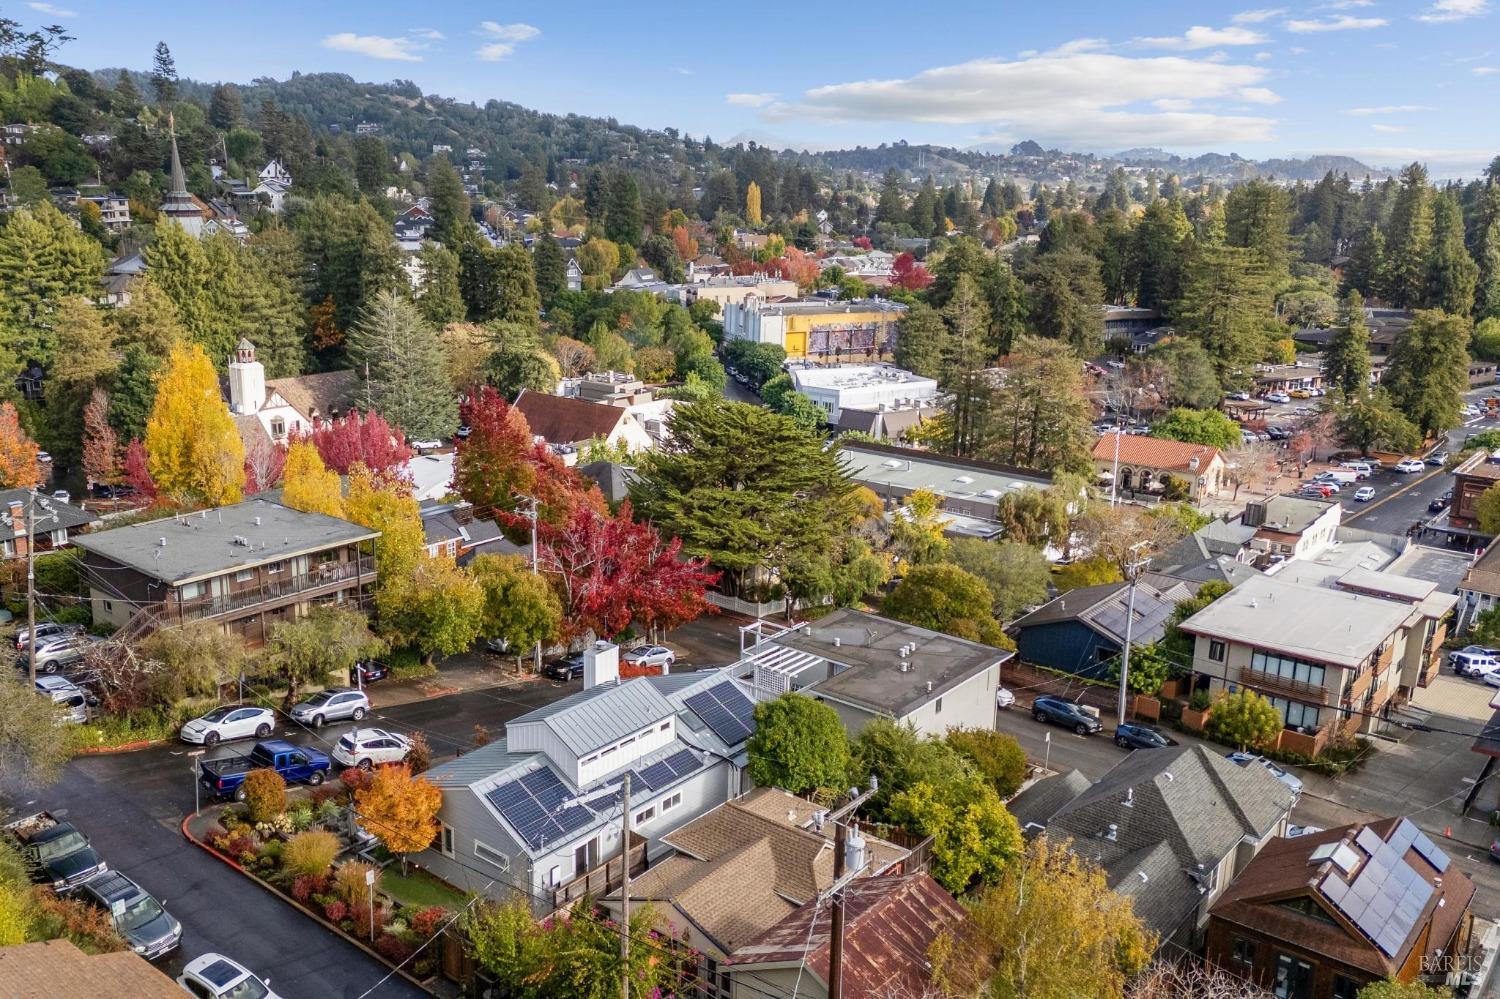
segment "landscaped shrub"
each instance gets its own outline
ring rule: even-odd
[[[368,905],[369,895],[372,886],[366,884],[367,871],[375,871],[376,875],[374,888],[378,890],[380,880],[379,869],[370,864],[355,860],[347,860],[337,866],[334,875],[334,892],[353,907],[362,908]]]
[[[354,924],[354,932],[358,937],[368,940],[371,935],[370,910],[367,902],[364,906],[350,905],[349,914]],[[386,914],[381,906],[376,905],[374,909],[374,925],[376,935],[380,933],[386,921]]]
[[[32,919],[35,939],[42,940],[64,937],[86,953],[97,954],[123,950],[126,945],[116,931],[108,911],[85,903],[82,899],[56,896],[50,892],[40,891],[36,893]]]
[[[324,800],[318,805],[317,816],[319,821],[327,825],[333,825],[339,818],[342,807],[336,800]]]
[[[290,893],[298,902],[306,902],[313,897],[326,891],[329,879],[324,875],[302,874],[295,877],[290,888]]]
[[[449,911],[441,906],[429,906],[412,913],[410,917],[411,929],[422,938],[428,938],[435,934],[449,916]]]
[[[1202,711],[1208,709],[1211,703],[1210,695],[1207,690],[1199,689],[1192,692],[1190,699],[1189,706],[1196,711]]]
[[[321,810],[326,803],[341,798],[344,792],[337,786],[325,784],[311,789],[310,798],[314,807]]]
[[[410,771],[414,775],[424,773],[431,767],[432,757],[431,749],[424,735],[415,732],[411,737],[411,743],[406,761]]]
[[[390,933],[383,933],[376,942],[376,950],[388,959],[398,963],[405,961],[414,952],[415,948],[399,937]]]
[[[322,830],[309,830],[295,834],[286,842],[281,855],[283,869],[294,875],[324,875],[341,850],[341,842],[336,834]]]
[[[323,909],[325,917],[331,922],[336,924],[342,922],[348,915],[349,908],[345,902],[335,899],[324,903]]]
[[[1027,777],[1028,767],[1026,753],[1015,738],[997,731],[982,729],[951,729],[945,737],[948,745],[971,761],[994,787],[1001,798],[1007,798],[1016,793]]]
[[[315,808],[311,802],[303,801],[293,806],[286,814],[293,830],[300,833],[306,830],[312,825],[315,815]]]
[[[373,783],[373,773],[356,768],[349,768],[341,772],[339,780],[351,794],[367,788]]]
[[[275,861],[279,859],[282,849],[282,842],[274,839],[262,844],[256,851],[257,859],[264,861]]]
[[[246,774],[243,785],[247,818],[253,823],[270,821],[286,809],[286,785],[284,779],[272,769],[254,769]]]

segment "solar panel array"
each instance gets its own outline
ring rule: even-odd
[[[700,765],[699,759],[691,750],[683,749],[660,761],[640,771],[633,772],[632,781],[632,793],[642,790],[657,791],[673,783],[680,778],[696,771]]]
[[[685,699],[686,707],[692,711],[728,746],[735,746],[747,740],[753,732],[753,703],[733,682],[725,681]]]
[[[1448,857],[1408,820],[1403,819],[1386,842],[1368,827],[1362,830],[1354,842],[1369,856],[1352,882],[1346,882],[1336,873],[1330,873],[1318,886],[1322,895],[1330,902],[1388,957],[1395,957],[1415,926],[1434,890],[1434,886],[1405,860],[1407,850],[1414,849],[1440,871],[1448,866]]]
[[[549,841],[556,841],[593,821],[594,815],[589,809],[577,804],[565,805],[572,793],[553,770],[544,767],[495,788],[486,795],[488,799],[528,845],[534,849]]]

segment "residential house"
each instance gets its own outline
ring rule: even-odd
[[[404,476],[412,485],[411,495],[420,503],[445,499],[454,493],[453,482],[454,465],[456,454],[452,451],[413,455],[403,466]]]
[[[1162,317],[1159,309],[1129,306],[1105,305],[1099,307],[1103,317],[1103,333],[1105,342],[1118,339],[1133,339],[1137,336],[1162,327]]]
[[[1368,336],[1368,351],[1371,367],[1371,381],[1376,384],[1382,379],[1386,363],[1396,340],[1408,328],[1414,317],[1412,311],[1368,307],[1364,310]],[[1296,343],[1324,352],[1339,330],[1335,328],[1309,328],[1293,332],[1293,338]]]
[[[382,130],[382,124],[366,122],[361,121],[355,125],[355,134],[360,136],[367,135],[379,135]]]
[[[630,466],[614,462],[601,460],[578,465],[576,470],[595,483],[608,503],[615,504],[628,498],[630,485],[637,477],[635,469]]]
[[[1337,739],[1378,730],[1378,716],[1396,699],[1435,676],[1447,630],[1445,620],[1458,598],[1438,591],[1436,584],[1362,566],[1335,565],[1339,553],[1328,553],[1323,559],[1288,561],[1271,573],[1249,579],[1178,626],[1194,638],[1193,685],[1212,694],[1244,686],[1266,695],[1285,721],[1278,747],[1313,755]]]
[[[1457,591],[1459,600],[1457,620],[1455,630],[1462,631],[1472,627],[1475,617],[1500,605],[1500,546],[1490,546],[1468,569]]]
[[[122,195],[111,192],[79,195],[78,203],[91,202],[99,209],[101,222],[109,232],[118,232],[129,228],[131,221],[129,199]]]
[[[305,432],[354,410],[359,383],[356,373],[348,369],[267,380],[262,363],[257,360],[255,346],[242,338],[228,364],[227,382],[229,407],[238,425],[247,450],[260,441],[283,442],[288,436]]]
[[[719,304],[721,312],[729,303],[742,303],[752,294],[764,302],[779,298],[795,298],[799,291],[795,282],[771,278],[761,275],[749,275],[714,277],[704,277],[695,281],[694,275],[689,275],[689,285],[682,290],[684,305],[699,301],[711,301]]]
[[[134,280],[146,271],[146,263],[143,253],[137,251],[117,258],[109,264],[101,281],[102,289],[100,300],[101,304],[117,308],[122,308],[129,305],[131,300],[130,287]]]
[[[686,264],[686,275],[689,282],[702,282],[731,276],[731,266],[720,257],[712,253],[704,252]]]
[[[375,560],[368,550],[380,533],[335,517],[300,511],[261,499],[90,533],[72,539],[83,554],[78,566],[89,595],[94,622],[150,629],[198,620],[212,620],[252,645],[263,641],[274,624],[302,615],[311,606],[329,604],[361,605],[364,588],[375,580]]]
[[[80,533],[99,521],[99,517],[83,508],[39,493],[35,495],[34,506],[30,489],[0,489],[0,519],[9,530],[0,529],[0,559],[26,558],[33,544],[39,553],[68,547],[74,534]]]
[[[577,448],[596,438],[611,446],[623,445],[630,451],[655,449],[665,430],[664,418],[642,417],[627,407],[523,390],[514,405],[525,418],[534,436],[554,447]]]
[[[817,298],[788,301],[767,301],[753,295],[738,303],[730,302],[723,307],[724,338],[775,344],[784,348],[790,358],[838,359],[859,356],[874,359],[889,353],[897,324],[905,313],[906,305],[878,299],[839,301]]]
[[[84,999],[111,994],[140,999],[181,999],[185,992],[172,978],[143,957],[128,950],[88,955],[67,938],[21,943],[0,947],[0,982],[5,982],[5,995],[11,999]]]
[[[836,266],[842,269],[845,274],[858,279],[870,286],[879,289],[890,285],[895,255],[879,249],[860,254],[834,254],[819,260],[820,271],[825,271]]]
[[[425,776],[443,791],[438,841],[415,859],[455,886],[501,898],[519,889],[540,916],[588,894],[600,898],[621,879],[622,782],[629,774],[632,839],[628,856],[631,869],[667,853],[662,837],[743,791],[744,746],[752,732],[752,701],[728,672],[719,670],[618,680],[618,647],[601,642],[585,651],[584,690],[508,721],[505,738],[432,768]]]
[[[1264,568],[1289,559],[1310,558],[1334,544],[1338,536],[1342,512],[1341,503],[1291,495],[1275,495],[1264,500],[1248,502],[1241,516],[1241,525],[1255,530],[1247,543],[1245,555],[1256,567]]]
[[[762,619],[741,628],[743,653],[734,668],[736,676],[751,675],[756,700],[771,700],[790,690],[803,691],[833,707],[853,736],[876,717],[914,726],[919,733],[941,736],[953,727],[992,729],[1000,668],[1014,653],[864,612],[841,607],[819,620],[781,627]]]
[[[1296,390],[1322,388],[1323,382],[1323,372],[1320,364],[1313,362],[1300,362],[1288,365],[1257,364],[1253,375],[1254,385],[1253,395],[1262,396],[1272,392],[1288,392]]]
[[[476,554],[484,553],[518,555],[531,559],[530,546],[515,545],[507,540],[495,520],[475,518],[472,504],[465,501],[452,503],[429,501],[419,504],[426,549],[430,557],[442,555],[455,559],[461,565],[467,565]]]
[[[1154,554],[1151,563],[1154,570],[1164,575],[1195,583],[1215,581],[1236,585],[1255,575],[1257,571],[1241,558],[1258,529],[1245,525],[1241,519],[1226,520],[1215,518],[1204,526]]]
[[[1352,824],[1270,843],[1211,908],[1206,945],[1207,961],[1289,999],[1354,999],[1364,986],[1386,979],[1454,984],[1469,948],[1475,884],[1411,819],[1390,817],[1366,824]]]
[[[885,363],[823,366],[808,363],[791,366],[790,373],[794,388],[824,411],[830,424],[839,424],[846,410],[870,414],[893,409],[936,410],[939,393],[937,381]]]
[[[1133,497],[1137,493],[1158,494],[1165,490],[1169,479],[1178,480],[1186,490],[1191,503],[1200,504],[1214,497],[1225,482],[1226,464],[1221,451],[1215,447],[1114,431],[1101,436],[1094,445],[1092,458],[1099,480],[1112,488],[1113,494]]]
[[[1166,943],[1196,950],[1214,904],[1273,838],[1284,835],[1294,801],[1292,792],[1260,765],[1240,767],[1209,747],[1181,745],[1127,755],[1093,785],[1075,772],[1038,781],[1011,801],[1008,807],[1028,835],[1044,835],[1053,840],[1070,839],[1072,851],[1102,867],[1111,888],[1132,901],[1135,914]]]
[[[699,977],[710,986],[699,994],[716,999],[732,995],[726,961],[735,950],[794,917],[800,906],[813,901],[833,884],[834,824],[825,808],[776,788],[756,788],[703,814],[662,837],[662,845],[675,851],[630,882],[631,906],[654,905],[673,925],[682,926],[686,944],[701,953]],[[865,850],[871,860],[865,878],[900,870],[910,851],[864,833]],[[602,901],[614,915],[622,908],[618,889]]]
[[[565,274],[566,290],[571,291],[581,291],[584,273],[581,266],[574,257],[570,256],[566,259]]]
[[[1197,586],[1154,574],[1137,581],[1133,601],[1126,582],[1107,583],[1068,591],[1015,621],[1008,630],[1015,636],[1020,661],[1087,677],[1108,680],[1114,675],[1125,641],[1126,620],[1131,620],[1131,646],[1145,646],[1162,638],[1177,604],[1194,596]]]
[[[931,986],[930,948],[945,931],[955,929],[964,918],[964,908],[926,873],[857,878],[843,892],[844,914],[841,970],[844,996],[921,995]],[[809,999],[828,999],[832,933],[831,920],[819,913],[824,906],[815,901],[802,904],[792,915],[734,951],[727,966],[731,999],[755,999],[767,993],[808,995]]]

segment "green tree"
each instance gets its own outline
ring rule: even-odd
[[[1103,316],[1098,306],[1105,301],[1105,291],[1100,278],[1098,261],[1080,248],[1040,254],[1025,274],[1032,327],[1039,335],[1064,342],[1083,357],[1094,357],[1103,346]]]
[[[1418,163],[1412,163],[1401,171],[1400,188],[1394,203],[1385,236],[1385,294],[1393,306],[1401,308],[1419,307],[1426,302],[1429,279],[1429,261],[1432,250],[1434,212],[1432,191],[1429,185],[1426,168]]]
[[[243,115],[242,103],[238,89],[233,83],[221,83],[214,87],[209,104],[208,113],[209,122],[218,130],[227,131],[241,122]]]
[[[493,337],[495,348],[486,365],[489,380],[506,398],[514,398],[522,389],[549,394],[556,390],[561,378],[561,371],[557,361],[543,346],[538,336],[526,327],[511,323],[496,322],[487,327]]]
[[[521,557],[483,554],[476,557],[468,569],[484,593],[481,634],[488,638],[505,641],[518,660],[538,644],[553,641],[561,634],[562,605],[553,589],[542,576],[531,571]]]
[[[1222,379],[1260,359],[1266,347],[1265,322],[1271,318],[1274,305],[1274,278],[1261,258],[1249,249],[1211,241],[1200,243],[1190,255],[1184,274],[1183,296],[1172,309],[1179,328],[1202,344]]]
[[[566,290],[566,261],[561,248],[557,241],[550,232],[544,232],[535,239],[533,247],[533,260],[536,288],[542,305],[550,307],[556,296]]]
[[[415,296],[417,306],[426,322],[439,328],[465,319],[466,310],[460,287],[460,264],[456,254],[442,246],[428,242],[423,244],[418,254],[423,276],[423,281]]]
[[[34,361],[50,368],[57,346],[59,306],[71,296],[95,297],[104,261],[101,246],[81,232],[50,203],[39,204],[34,210],[21,209],[11,213],[6,225],[0,229],[0,323],[0,382],[9,385],[23,362]]]
[[[957,538],[950,542],[950,558],[956,565],[983,581],[990,590],[992,597],[991,609],[996,619],[1003,623],[1014,620],[1023,610],[1046,602],[1050,576],[1049,567],[1044,555],[1036,547],[1013,540],[989,541],[973,538]]]
[[[70,298],[62,303],[58,311],[58,344],[57,359],[48,374],[46,408],[48,417],[39,428],[43,443],[59,463],[72,464],[81,456],[83,444],[84,410],[96,390],[105,388],[110,384],[118,362],[113,349],[112,337],[97,308],[80,298]]]
[[[1488,316],[1476,324],[1470,348],[1475,357],[1491,361],[1500,360],[1500,317]]]
[[[358,660],[378,653],[383,646],[370,631],[365,616],[354,610],[332,606],[312,608],[305,616],[277,624],[271,630],[263,663],[268,675],[288,688],[283,709],[287,709],[298,700],[301,687],[307,684],[320,684],[345,678]]]
[[[379,292],[393,290],[402,284],[400,249],[391,236],[389,225],[366,200],[352,201],[339,195],[323,194],[314,198],[291,222],[301,241],[308,275],[308,300],[318,303],[331,298],[335,308],[334,319],[339,329],[347,329],[357,320],[369,299]]]
[[[495,290],[495,305],[485,318],[535,329],[539,327],[539,314],[541,306],[531,254],[518,243],[496,249],[491,257]]]
[[[1324,362],[1324,378],[1347,397],[1364,394],[1369,390],[1370,382],[1369,334],[1364,315],[1364,300],[1358,290],[1351,290],[1345,299],[1343,321],[1328,344]]]
[[[936,563],[911,567],[882,605],[882,613],[897,620],[974,641],[1005,647],[1011,646],[992,613],[993,595],[981,579],[950,563]]]
[[[1474,244],[1474,258],[1478,266],[1475,307],[1475,318],[1500,318],[1500,184],[1491,179],[1485,186],[1480,202]]]
[[[927,489],[917,489],[907,496],[902,506],[892,518],[890,528],[890,546],[894,554],[908,566],[925,564],[946,560],[949,553],[949,543],[944,534],[944,526],[947,522],[942,513],[938,497]]]
[[[24,786],[45,786],[55,781],[72,754],[70,729],[58,721],[58,708],[48,699],[38,696],[22,671],[8,670],[8,675],[0,677],[0,778]]]
[[[1005,493],[997,503],[995,518],[1004,528],[1006,537],[1014,542],[1039,548],[1051,541],[1062,543],[1068,531],[1069,514],[1066,502],[1050,491],[1035,489],[1021,489]]]
[[[946,733],[945,740],[948,745],[972,762],[1003,800],[1018,792],[1028,775],[1030,769],[1025,751],[1014,737],[991,729],[975,728],[953,728]]]
[[[150,75],[150,82],[159,107],[169,107],[177,101],[178,80],[175,62],[165,41],[159,41],[155,47],[152,71]]]
[[[481,635],[485,622],[485,593],[479,582],[446,557],[419,557],[412,572],[401,578],[393,578],[377,592],[376,603],[381,631],[393,641],[406,644],[420,653],[425,663],[431,664],[438,655],[452,656],[467,650]]]
[[[629,373],[634,371],[634,357],[630,344],[621,336],[608,327],[602,319],[593,324],[585,335],[583,342],[593,350],[595,355],[594,371],[613,371]]]
[[[1420,429],[1397,408],[1385,387],[1378,387],[1367,395],[1352,398],[1333,407],[1335,433],[1345,444],[1359,448],[1362,455],[1367,455],[1373,449],[1400,451],[1412,451],[1421,444],[1422,436]]]
[[[1133,367],[1144,365],[1148,375],[1142,380],[1156,385],[1168,406],[1196,409],[1207,409],[1215,407],[1223,396],[1211,359],[1200,343],[1192,340],[1174,337],[1151,348],[1143,358],[1132,358],[1128,364]]]
[[[1468,389],[1468,356],[1469,326],[1466,318],[1432,310],[1419,310],[1410,325],[1395,341],[1387,361],[1387,374],[1382,382],[1396,407],[1428,437],[1460,424],[1464,394]]]
[[[842,720],[833,707],[800,693],[789,692],[773,700],[760,702],[754,708],[754,733],[746,746],[749,758],[747,772],[757,786],[776,787],[800,795],[817,789],[843,789],[851,770],[850,747]]]
[[[894,356],[896,364],[902,368],[927,377],[937,377],[944,374],[944,362],[951,352],[951,337],[941,315],[926,303],[918,302],[912,304],[899,323]]]
[[[1242,687],[1231,693],[1225,693],[1214,700],[1208,722],[1207,731],[1212,738],[1243,750],[1266,748],[1273,744],[1283,726],[1282,714],[1263,696],[1251,689]]]
[[[609,181],[605,222],[605,236],[614,243],[635,246],[642,245],[643,215],[640,193],[634,176],[626,170],[621,169],[613,172]]]
[[[1241,441],[1239,425],[1217,410],[1197,410],[1182,408],[1174,408],[1151,424],[1151,436],[1160,438],[1215,447],[1225,450],[1238,445]]]
[[[155,401],[157,381],[164,364],[160,356],[144,345],[136,343],[126,347],[114,377],[109,410],[110,423],[124,440],[139,439],[144,436],[147,422]]]
[[[1289,277],[1291,200],[1288,190],[1260,179],[1254,179],[1230,190],[1225,202],[1225,232],[1227,245],[1249,249],[1275,285],[1284,284]]]
[[[1079,357],[1064,342],[1024,335],[1016,340],[1002,382],[991,394],[979,455],[986,459],[1017,466],[1091,474],[1091,452],[1094,435],[1090,424],[1091,406],[1083,392],[1082,367]]]
[[[1449,999],[1451,994],[1449,989],[1428,985],[1420,981],[1403,983],[1391,978],[1366,985],[1358,991],[1356,999]]]
[[[894,794],[889,810],[893,821],[919,836],[934,837],[931,875],[947,890],[958,895],[980,884],[995,884],[1024,851],[1017,821],[1004,807],[994,789],[976,773],[963,780],[936,787],[922,780]]]
[[[942,314],[949,333],[938,385],[951,396],[948,410],[950,434],[949,448],[953,454],[963,456],[972,455],[976,449],[992,392],[990,383],[983,369],[989,352],[985,345],[985,331],[989,324],[988,308],[980,297],[977,287],[968,275],[961,275]]]
[[[376,294],[363,311],[349,338],[351,356],[367,376],[366,389],[374,409],[412,438],[451,436],[458,424],[457,403],[445,372],[443,348],[436,332],[424,322],[413,304],[388,291]]]
[[[1465,229],[1462,211],[1453,195],[1446,194],[1436,199],[1433,212],[1432,249],[1425,302],[1429,307],[1463,317],[1470,316],[1474,308],[1479,269],[1465,245]]]
[[[1147,206],[1133,231],[1129,268],[1136,276],[1136,301],[1141,307],[1162,309],[1170,307],[1181,295],[1184,267],[1193,228],[1179,201],[1159,199]]]
[[[459,234],[471,225],[470,202],[464,188],[462,179],[447,156],[438,153],[427,160],[425,180],[433,222],[433,229],[438,239],[446,245],[452,246],[459,242]]]
[[[1481,529],[1487,533],[1500,533],[1500,487],[1491,486],[1481,494],[1476,504],[1475,510]]]
[[[1107,558],[1093,557],[1062,566],[1053,575],[1054,585],[1061,594],[1073,589],[1120,581],[1123,578],[1117,565]]]

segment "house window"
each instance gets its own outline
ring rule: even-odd
[[[194,600],[203,595],[203,584],[200,582],[193,582],[184,584],[178,588],[178,596],[180,601],[187,601]]]
[[[4,556],[8,558],[15,557],[16,553],[16,548],[14,542],[9,539],[0,544],[0,550],[3,550]]]
[[[1284,954],[1277,954],[1272,994],[1278,999],[1312,999],[1314,972],[1313,966],[1309,962]]]
[[[456,555],[457,547],[457,540],[449,540],[446,544],[446,554],[451,557]]]
[[[656,806],[650,806],[636,813],[634,817],[634,823],[638,825],[642,824],[654,818],[656,814]]]
[[[285,564],[281,561],[276,561],[267,564],[265,567],[265,571],[269,574],[276,574],[282,572]]]
[[[439,852],[450,858],[454,856],[454,833],[452,827],[445,824],[440,824],[438,843]]]
[[[235,581],[241,583],[250,581],[254,578],[255,574],[254,569],[240,569],[235,574]]]
[[[279,439],[285,436],[286,432],[286,426],[284,420],[280,417],[273,417],[270,422],[270,430],[273,438]]]
[[[1265,698],[1282,714],[1285,726],[1291,728],[1303,728],[1316,731],[1320,723],[1320,708],[1298,702],[1272,696]]]
[[[1325,666],[1265,652],[1257,651],[1252,654],[1251,668],[1282,679],[1317,687],[1323,687],[1325,678]]]
[[[677,807],[681,804],[681,792],[677,792],[665,799],[660,804],[660,808],[663,814]]]
[[[659,731],[665,732],[670,729],[670,721],[663,721],[658,728]]]
[[[935,702],[935,714],[941,714],[943,701],[942,697],[938,697]]]
[[[1255,958],[1255,945],[1253,941],[1236,936],[1231,939],[1231,962],[1248,967],[1253,966]]]
[[[1359,983],[1342,975],[1335,975],[1332,993],[1332,999],[1355,999],[1361,986]]]
[[[1211,661],[1220,662],[1225,661],[1226,653],[1226,646],[1224,642],[1216,640],[1210,640],[1209,644],[1208,657]]]
[[[102,600],[102,609],[106,614],[112,612],[113,608],[112,601],[106,600]]]
[[[504,871],[509,872],[511,864],[510,857],[476,839],[474,843],[474,853],[476,857]],[[557,868],[553,867],[554,876]],[[552,883],[555,883],[555,875]]]

